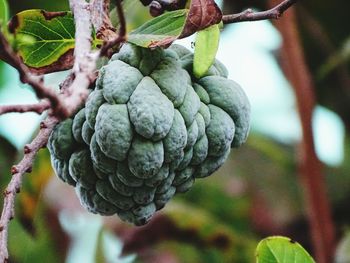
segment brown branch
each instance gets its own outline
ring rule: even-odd
[[[109,41],[105,41],[104,44],[101,49],[100,53],[102,56],[105,55],[109,56],[108,52],[110,48],[120,44],[126,40],[126,23],[123,8],[121,2],[121,0],[116,0],[116,7],[119,20],[119,29],[117,37]]]
[[[35,104],[29,104],[9,105],[0,105],[0,115],[7,113],[14,113],[12,112],[20,113],[31,112],[35,112],[39,114],[43,113],[44,111],[49,109],[51,105],[49,101],[45,99]]]
[[[271,19],[278,19],[282,16],[284,12],[297,2],[297,0],[286,0],[268,10],[260,12],[255,12],[251,9],[248,9],[240,13],[236,14],[224,15],[222,19],[223,23],[226,24],[240,22],[251,21],[255,21]]]
[[[115,28],[114,28],[110,19],[109,14],[110,1],[108,0],[92,0],[91,3],[91,15],[92,23],[94,26],[95,31],[96,29],[96,35],[98,39],[100,39],[108,41],[117,37],[117,34]]]
[[[312,130],[312,116],[315,105],[315,88],[308,68],[304,56],[293,9],[291,9],[287,16],[276,25],[281,33],[283,38],[283,43],[282,52],[285,74],[292,84],[296,96],[297,104],[301,121],[303,136],[300,146],[299,164],[300,170],[300,179],[303,187],[305,200],[314,248],[315,257],[318,263],[327,263],[333,261],[334,241],[335,236],[330,205],[327,195],[327,191],[322,170],[321,164],[316,155]],[[277,0],[270,0],[270,6],[275,5]]]
[[[24,146],[24,156],[22,160],[16,165],[11,168],[12,178],[9,184],[4,192],[4,204],[1,216],[0,223],[0,262],[8,262],[8,251],[7,247],[8,231],[8,225],[10,221],[14,218],[14,208],[16,192],[17,194],[20,190],[20,187],[22,183],[22,179],[24,174],[31,171],[32,165],[34,161],[35,157],[37,153],[41,148],[45,147],[47,141],[54,127],[58,122],[58,118],[51,117],[41,124],[41,128],[38,134],[34,140],[28,145]]]
[[[120,25],[118,34],[120,35],[118,36],[125,37],[126,35],[126,22],[123,9],[121,2],[121,0],[116,0],[116,4],[117,12],[119,20]]]
[[[64,103],[65,107],[63,111],[64,116],[68,117],[75,113],[78,106],[85,102],[89,93],[88,87],[95,79],[95,74],[94,74],[98,52],[92,52],[91,47],[92,40],[91,9],[89,4],[83,0],[70,0],[70,6],[74,16],[76,32],[75,37],[76,40],[74,54],[75,60],[73,68],[73,80],[68,88],[62,90],[65,98]]]

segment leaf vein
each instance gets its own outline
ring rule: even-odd
[[[27,62],[33,54],[35,52],[39,50],[45,45],[47,44],[45,43],[44,43],[30,53],[29,54],[25,59],[25,61],[23,62],[27,63]]]
[[[23,19],[29,22],[35,23],[40,25],[44,28],[45,28],[49,31],[55,34],[63,39],[65,38],[62,35],[55,31],[50,28],[44,24],[42,22],[33,20],[27,18]]]
[[[65,43],[62,43],[53,50],[46,56],[41,59],[37,62],[35,64],[36,66],[40,65],[41,62],[46,59],[54,53],[55,53],[56,50],[60,48],[61,48],[61,46]]]
[[[72,38],[74,38],[72,35],[65,27],[59,19],[57,19],[57,21],[61,26],[66,33]]]
[[[21,29],[22,30],[20,30],[16,33],[21,33],[33,36],[42,40],[44,40],[42,37],[34,33]]]

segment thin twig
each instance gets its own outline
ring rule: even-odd
[[[277,19],[281,17],[285,11],[291,7],[291,6],[297,2],[297,0],[285,0],[276,6],[268,10],[260,12],[256,12],[251,9],[248,9],[238,14],[224,15],[222,19],[223,23],[226,24],[240,22],[251,21],[255,21],[271,19]]]
[[[15,112],[17,113],[34,112],[40,114],[44,112],[45,110],[49,109],[51,105],[49,101],[46,99],[34,104],[28,104],[8,105],[0,105],[0,115],[7,113],[11,113]]]
[[[126,36],[126,22],[123,9],[121,2],[121,0],[116,0],[116,4],[117,12],[119,20],[120,25],[119,30],[119,31],[118,35],[124,37]]]
[[[116,0],[116,7],[119,20],[119,29],[117,37],[109,41],[105,41],[104,44],[101,49],[100,54],[103,55],[108,55],[108,50],[113,47],[120,44],[126,40],[126,23],[123,8],[121,2],[121,0]]]
[[[4,203],[0,221],[0,262],[8,262],[8,251],[7,247],[8,231],[8,225],[10,221],[14,218],[14,208],[16,192],[17,194],[20,190],[20,187],[22,183],[22,179],[24,174],[31,171],[32,165],[34,161],[35,157],[37,153],[41,148],[45,147],[47,141],[54,127],[58,122],[58,118],[51,117],[41,124],[41,128],[38,134],[34,140],[28,145],[24,146],[24,156],[22,160],[16,165],[12,167],[11,171],[12,175],[12,179],[4,192]]]
[[[316,155],[312,127],[312,117],[316,101],[315,94],[315,89],[311,75],[306,63],[297,26],[294,10],[290,10],[287,16],[276,25],[281,33],[283,40],[282,54],[284,70],[293,87],[295,94],[300,117],[303,135],[299,150],[299,156],[300,180],[303,188],[307,214],[310,227],[316,261],[319,263],[327,263],[333,261],[335,234],[331,211],[330,203],[327,194],[327,190],[322,170],[322,166]],[[270,6],[275,5],[277,0],[270,0]]]
[[[110,2],[109,0],[92,0],[91,2],[90,0],[91,6],[91,15],[92,23],[96,32],[96,36],[98,39],[102,39],[108,41],[117,37],[117,35],[116,31],[111,22],[109,14]]]

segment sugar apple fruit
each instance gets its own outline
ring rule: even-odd
[[[48,146],[51,156],[52,164],[58,177],[75,188],[82,205],[89,211],[103,215],[117,214],[123,220],[138,225],[146,224],[155,212],[163,207],[175,194],[188,191],[196,179],[208,176],[218,169],[225,161],[232,147],[237,147],[245,142],[249,129],[250,105],[244,92],[237,83],[227,78],[227,70],[219,61],[215,62],[204,77],[197,79],[192,74],[193,54],[182,46],[174,45],[165,50],[161,49],[149,50],[126,43],[118,53],[113,56],[107,65],[101,68],[95,89],[91,92],[84,107],[75,116],[60,123],[55,127],[49,139]]]

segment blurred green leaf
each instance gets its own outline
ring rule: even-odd
[[[202,77],[209,69],[215,59],[216,54],[218,49],[220,37],[220,31],[219,26],[220,25],[216,24],[198,32],[196,37],[195,46],[193,68],[194,75],[198,78]]]
[[[180,262],[227,262],[252,262],[254,255],[254,248],[256,245],[256,241],[254,237],[248,234],[246,235],[238,233],[228,225],[221,221],[219,217],[211,214],[203,207],[197,207],[181,202],[173,202],[163,213],[172,221],[179,236],[183,233],[190,233],[190,237],[182,240],[181,237],[178,241],[180,247],[186,242],[197,248],[197,251],[193,251],[188,255],[184,254],[181,250],[175,248],[178,254],[177,257],[181,258]],[[200,259],[199,261],[188,260],[193,257],[193,252],[195,252]],[[161,243],[165,243],[163,239]]]
[[[340,50],[336,54],[332,56],[323,64],[319,70],[317,75],[319,79],[322,79],[326,77],[337,67],[341,64],[348,62],[350,59],[350,38],[346,39],[343,45]]]
[[[104,232],[102,227],[101,227],[97,235],[97,239],[95,251],[94,260],[95,263],[105,263],[106,261],[106,259],[103,252],[103,234]]]
[[[128,15],[125,17],[127,26],[127,32],[129,32],[139,27],[148,21],[152,19],[152,17],[149,12],[147,7],[143,6],[140,0],[124,0],[122,3],[124,13]],[[117,28],[119,24],[118,16],[116,10],[116,8],[113,8],[110,13],[110,18],[113,25],[113,26]]]
[[[8,10],[8,5],[6,0],[0,0],[0,25],[4,24],[8,21],[9,17]]]
[[[49,153],[47,149],[39,151],[34,162],[31,175],[29,179],[23,181],[23,185],[21,189],[21,193],[18,197],[18,202],[16,207],[17,217],[19,221],[27,231],[33,235],[35,235],[36,231],[35,227],[33,224],[34,219],[36,215],[38,207],[41,201],[42,192],[49,180],[53,174],[53,171],[51,166],[50,157]]]
[[[244,147],[237,151],[233,151],[226,162],[223,167],[218,173],[222,176],[225,172],[232,175],[233,170],[234,174],[243,181],[253,194],[249,194],[252,199],[251,205],[253,213],[263,212],[269,208],[268,220],[261,230],[267,229],[267,225],[271,226],[284,227],[303,216],[302,194],[296,174],[297,172],[297,166],[295,158],[295,149],[290,145],[282,144],[271,139],[257,134],[251,133]],[[257,213],[251,216],[259,216]],[[277,203],[276,198],[279,200]]]
[[[179,37],[183,30],[188,12],[188,10],[175,10],[177,11],[168,12],[149,21],[144,24],[140,27],[130,33],[128,37],[128,41],[134,44],[144,47],[149,47],[166,46],[170,44]]]
[[[9,13],[15,14],[24,10],[35,9],[39,8],[45,10],[50,11],[65,10],[69,10],[69,1],[63,0],[47,1],[49,0],[12,0],[8,1],[11,12]]]
[[[240,233],[243,233],[247,235],[251,234],[249,221],[250,217],[251,201],[246,195],[231,196],[224,187],[227,187],[231,185],[230,178],[221,174],[217,174],[210,178],[206,178],[205,180],[197,180],[195,184],[190,191],[183,195],[177,195],[175,199],[197,208],[201,208],[203,209],[212,216],[218,218],[219,222],[225,224]]]
[[[35,226],[36,232],[35,236],[31,235],[24,229],[22,224],[21,224],[16,217],[9,226],[9,251],[11,258],[11,262],[31,263],[32,262],[43,262],[58,263],[63,262],[64,253],[58,249],[64,244],[58,242],[58,240],[62,241],[63,236],[57,238],[56,226],[53,220],[49,220],[49,212],[42,203],[35,211],[36,215],[33,219],[33,223]]]
[[[257,263],[316,263],[312,258],[302,246],[289,238],[278,236],[274,237],[269,237],[263,240],[259,243],[257,247],[256,254]]]

